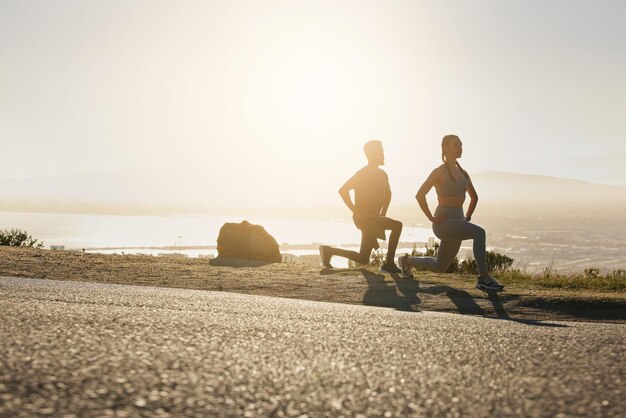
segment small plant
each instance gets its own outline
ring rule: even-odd
[[[8,229],[0,230],[0,246],[24,247],[43,248],[43,242],[39,242],[26,232],[20,229],[13,228],[9,230]]]
[[[543,272],[543,274],[544,278],[549,278],[554,274],[556,274],[556,270],[554,267],[554,265],[556,253],[554,253],[550,265],[546,267],[544,267]]]
[[[592,267],[585,269],[584,272],[586,278],[597,278],[600,274],[600,269],[595,267]]]
[[[423,253],[418,252],[416,248],[416,244],[414,244],[413,249],[411,255],[414,256],[418,256],[437,257],[438,252],[440,245],[440,243],[436,241],[435,240],[432,244],[428,243],[424,243],[425,252]]]
[[[502,273],[508,271],[515,260],[505,255],[496,252],[486,251],[486,262],[489,272],[496,273]],[[468,259],[461,262],[456,271],[457,272],[463,274],[478,274],[478,268],[475,260],[471,256]]]
[[[626,270],[624,269],[614,269],[610,275],[609,277],[611,277],[617,279],[626,279]]]

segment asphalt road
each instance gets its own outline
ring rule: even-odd
[[[306,416],[590,416],[626,416],[626,325],[594,323],[527,323],[450,314],[402,312],[389,309],[204,291],[10,278],[0,278],[0,416]]]

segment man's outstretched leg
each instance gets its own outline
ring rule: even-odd
[[[362,233],[361,243],[359,252],[337,248],[323,245],[319,247],[321,261],[323,266],[327,268],[333,268],[330,262],[332,257],[336,255],[353,261],[359,264],[365,265],[369,263],[371,252],[374,247],[375,239],[373,240],[367,233]]]
[[[332,268],[330,263],[332,256],[340,256],[351,260],[357,263],[365,265],[369,263],[372,249],[377,247],[376,236],[376,231],[389,230],[391,231],[386,259],[385,263],[381,267],[381,272],[394,273],[400,273],[401,271],[394,263],[395,254],[399,241],[402,229],[402,222],[384,217],[380,217],[375,219],[376,224],[374,228],[366,228],[362,229],[362,237],[360,251],[358,252],[325,246],[320,246],[320,255],[323,267]]]

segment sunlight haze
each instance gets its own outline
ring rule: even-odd
[[[160,203],[238,207],[341,205],[336,189],[366,162],[361,147],[368,139],[382,140],[395,203],[410,203],[420,183],[440,161],[440,139],[446,133],[457,133],[464,142],[463,166],[471,173],[494,170],[544,175],[626,186],[626,100],[626,2],[551,1],[405,2],[342,1],[336,2],[267,1],[202,2],[118,1],[0,1],[0,139],[2,146],[1,181],[49,178],[46,200],[130,201]],[[106,178],[107,187],[94,187],[85,179],[85,190],[57,178]],[[18,199],[35,199],[23,193],[23,183],[12,183]]]

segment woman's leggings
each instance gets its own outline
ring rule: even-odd
[[[441,272],[445,272],[451,264],[458,252],[461,246],[462,240],[473,239],[473,249],[474,257],[479,271],[482,277],[488,273],[486,263],[486,235],[484,229],[472,223],[465,221],[462,208],[454,208],[442,206],[438,206],[435,212],[435,216],[443,216],[447,219],[437,224],[433,223],[433,232],[441,241],[438,251],[437,258],[431,257],[410,257],[409,260],[412,265],[420,266],[432,271]]]

